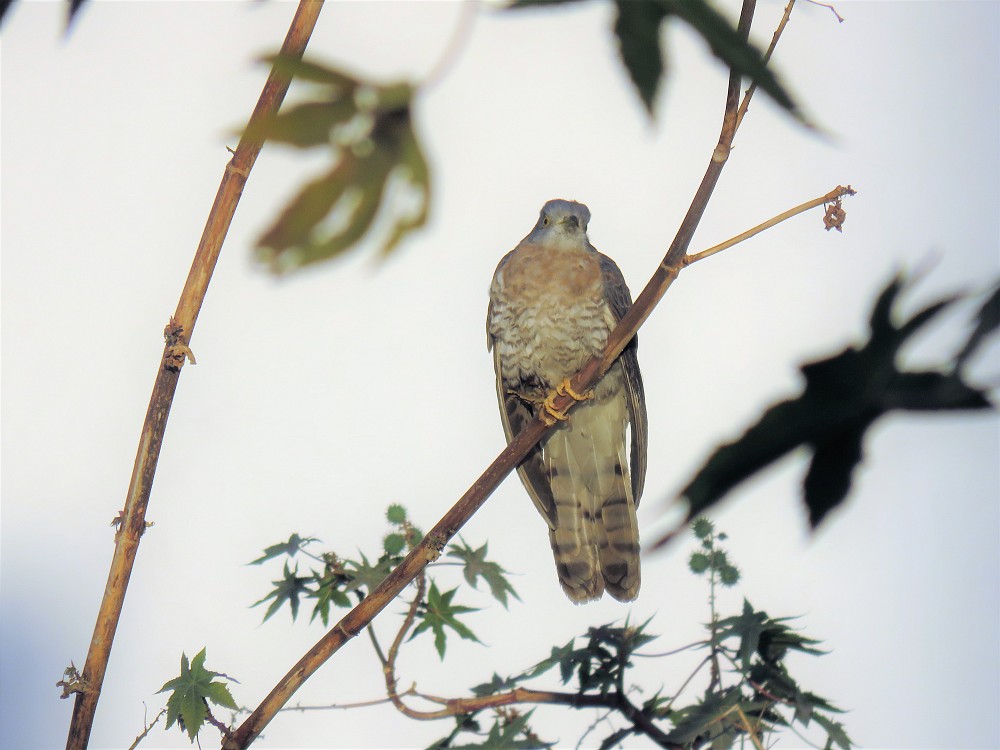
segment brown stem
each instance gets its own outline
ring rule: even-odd
[[[317,642],[280,680],[254,711],[223,745],[224,750],[241,750],[251,744],[300,686],[337,651],[371,622],[429,563],[437,559],[446,544],[481,506],[500,483],[524,458],[549,427],[539,418],[526,426],[424,538],[376,588]],[[610,335],[603,355],[589,361],[571,381],[572,389],[579,393],[588,391],[618,357],[683,267],[687,249],[726,162],[736,129],[740,76],[732,71],[727,92],[723,126],[719,141],[701,184],[683,221],[661,264],[633,305]],[[738,31],[746,40],[755,7],[755,0],[744,0]],[[575,402],[570,395],[555,397],[555,408],[560,411],[571,409]],[[510,695],[524,695],[532,692],[518,689]],[[572,696],[577,702],[588,697]]]
[[[77,695],[66,745],[67,750],[83,750],[88,744],[113,642],[140,539],[146,526],[145,517],[155,470],[171,405],[184,361],[189,352],[190,338],[224,240],[249,173],[262,146],[261,140],[243,137],[227,166],[174,315],[165,333],[167,341],[157,374],[142,430],[132,475],[115,540],[115,550],[83,673],[86,688]],[[301,0],[282,48],[284,55],[301,57],[322,7],[321,0]],[[251,118],[250,123],[277,112],[291,81],[271,71]]]
[[[421,712],[413,710],[403,702],[398,692],[395,665],[402,642],[414,623],[419,605],[423,601],[426,585],[426,575],[422,571],[417,577],[417,591],[412,601],[402,624],[383,662],[383,669],[387,694],[392,703],[400,712],[409,717],[418,719],[422,718]]]

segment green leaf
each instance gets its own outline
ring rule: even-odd
[[[614,27],[622,60],[649,115],[654,115],[654,104],[660,80],[664,70],[663,55],[661,48],[661,22],[671,11],[661,3],[642,0],[615,0],[616,16]]]
[[[457,588],[443,593],[437,588],[436,584],[432,581],[427,595],[426,604],[419,623],[411,635],[410,640],[426,630],[431,630],[435,637],[435,648],[443,661],[446,647],[446,628],[451,629],[463,639],[479,642],[479,640],[471,630],[457,619],[459,615],[479,610],[451,604]]]
[[[812,718],[827,732],[829,742],[832,742],[844,750],[851,750],[853,744],[846,732],[843,725],[826,717],[819,713],[815,713]]]
[[[552,747],[554,743],[544,743],[529,730],[528,721],[533,711],[522,714],[518,714],[506,718],[498,717],[491,728],[484,742],[475,744],[452,745],[453,750],[525,750]]]
[[[286,542],[272,545],[264,549],[264,554],[260,557],[252,561],[248,564],[258,565],[268,560],[284,555],[293,557],[310,543],[320,541],[315,538],[302,538],[297,533],[293,533]]]
[[[318,148],[329,156],[330,163],[325,173],[304,186],[257,241],[257,256],[277,274],[337,256],[374,234],[376,216],[383,215],[388,225],[380,251],[383,256],[394,250],[402,239],[426,223],[430,202],[430,171],[412,126],[411,111],[414,90],[407,82],[380,86],[368,83],[333,68],[295,59],[271,58],[286,75],[295,75],[319,85],[320,99],[300,104],[258,123],[246,133],[246,137],[265,138],[303,148]]]
[[[360,552],[361,562],[347,561],[352,568],[349,573],[354,588],[366,588],[366,593],[370,594],[385,578],[392,570],[394,566],[394,561],[399,559],[382,556],[373,566],[364,554]]]
[[[182,654],[180,675],[164,684],[158,693],[170,692],[167,703],[166,729],[168,729],[176,722],[185,730],[192,741],[198,734],[208,714],[207,701],[226,708],[237,710],[237,705],[225,683],[215,681],[216,676],[234,682],[236,681],[223,674],[205,669],[206,650],[204,647],[189,664],[186,654]]]
[[[732,687],[725,690],[706,694],[701,702],[670,712],[669,717],[674,726],[667,736],[667,741],[686,746],[693,746],[700,741],[711,740],[727,732],[739,718],[732,708],[740,703],[741,695],[738,687]]]
[[[797,107],[790,95],[767,65],[760,50],[742,38],[735,28],[705,0],[658,0],[668,13],[674,14],[690,25],[708,44],[714,55],[741,75],[751,79],[780,106],[795,116],[801,117]]]
[[[328,571],[321,576],[314,572],[314,578],[318,583],[318,588],[309,595],[317,600],[310,618],[310,623],[319,615],[324,626],[328,626],[329,620],[330,605],[351,609],[352,603],[346,592],[352,585],[353,579],[343,573]]]
[[[255,607],[269,600],[273,600],[267,610],[263,619],[265,623],[286,601],[289,605],[293,622],[297,618],[299,603],[299,597],[303,595],[312,595],[312,591],[307,584],[314,581],[314,576],[298,577],[297,572],[297,564],[294,570],[289,568],[287,561],[284,566],[284,574],[282,579],[272,582],[275,588],[267,595],[250,606]]]
[[[519,682],[524,679],[524,675],[516,677],[510,677],[502,678],[495,672],[490,681],[486,683],[482,683],[473,687],[472,691],[474,695],[481,697],[489,695],[493,695],[503,691],[509,691],[516,687]]]
[[[448,552],[448,556],[460,559],[464,563],[463,571],[465,579],[472,587],[477,588],[477,582],[480,577],[484,579],[489,587],[492,595],[506,608],[508,603],[507,597],[508,593],[518,600],[518,595],[505,576],[506,572],[499,564],[486,560],[488,545],[486,544],[475,550],[468,546],[463,541],[460,546],[455,547]]]

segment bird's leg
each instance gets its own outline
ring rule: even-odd
[[[564,378],[562,382],[557,387],[555,392],[559,395],[569,395],[574,401],[579,402],[595,398],[593,390],[581,395],[576,392],[571,386],[569,378]]]
[[[574,401],[579,402],[594,398],[594,394],[592,390],[584,394],[578,394],[571,386],[569,378],[564,378],[554,391],[549,392],[542,402],[543,411],[542,416],[547,425],[552,426],[558,421],[567,421],[569,417],[565,410],[560,410],[555,407],[554,400],[557,396],[570,396]]]

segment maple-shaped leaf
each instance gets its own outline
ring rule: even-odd
[[[363,553],[359,553],[361,557],[361,562],[348,561],[349,568],[348,573],[352,581],[352,589],[364,588],[366,594],[370,594],[388,575],[400,558],[383,556],[373,565]]]
[[[665,68],[663,48],[663,23],[669,19],[676,18],[691,27],[708,45],[714,55],[739,74],[752,80],[780,106],[798,118],[803,119],[790,94],[767,64],[761,51],[741,36],[735,27],[706,0],[614,0],[616,14],[613,30],[618,42],[621,59],[649,116],[654,114],[656,97]],[[566,4],[574,0],[516,0],[508,7],[515,9]]]
[[[310,83],[318,90],[315,99],[291,107],[252,125],[244,134],[245,138],[274,141],[302,149],[320,150],[331,162],[325,173],[302,188],[257,242],[257,256],[278,274],[339,255],[374,233],[376,217],[381,214],[389,225],[381,240],[381,254],[389,254],[406,235],[422,226],[428,217],[430,198],[429,168],[412,124],[413,87],[406,83],[377,85],[337,69],[314,62],[277,56],[268,58],[277,71]]]
[[[266,611],[263,621],[267,621],[285,602],[289,603],[291,614],[293,621],[297,618],[300,596],[313,594],[308,584],[315,581],[314,576],[301,577],[297,575],[297,564],[295,569],[290,569],[287,562],[284,564],[283,578],[272,582],[274,589],[267,595],[250,606],[255,607],[269,600],[273,600]]]
[[[813,715],[813,719],[827,732],[828,739],[826,747],[832,748],[834,744],[844,750],[851,750],[853,744],[841,723],[832,720],[821,714],[818,713]]]
[[[533,711],[523,714],[519,714],[509,717],[498,717],[490,729],[487,738],[481,743],[449,746],[454,750],[524,750],[553,747],[554,743],[547,743],[538,739],[530,729],[527,723]]]
[[[167,702],[166,730],[177,721],[193,742],[208,714],[207,701],[232,710],[239,709],[229,690],[227,684],[213,679],[219,677],[233,682],[237,682],[225,674],[205,669],[206,650],[204,647],[189,663],[186,654],[182,654],[180,675],[164,684],[158,693],[171,692]]]
[[[474,695],[482,697],[513,689],[525,677],[524,675],[512,677],[501,677],[495,672],[490,681],[474,686],[471,690]]]
[[[300,537],[297,533],[293,533],[287,541],[266,547],[262,556],[250,562],[249,564],[258,565],[268,560],[273,559],[282,555],[293,557],[306,546],[313,542],[318,542],[319,540],[311,537],[305,538]]]
[[[317,600],[310,618],[310,623],[319,615],[324,626],[328,626],[330,606],[332,604],[339,607],[351,608],[352,603],[346,592],[351,582],[351,578],[341,573],[328,571],[321,576],[314,571],[313,576],[318,584],[316,591],[310,591],[309,595]]]
[[[430,630],[434,633],[435,648],[443,661],[446,647],[446,628],[451,629],[463,639],[480,642],[473,632],[465,625],[457,619],[459,615],[479,610],[452,604],[457,588],[442,593],[432,580],[427,595],[426,602],[420,614],[420,621],[411,636],[410,640],[426,630]]]
[[[485,580],[490,589],[492,595],[507,609],[507,597],[508,593],[519,601],[519,597],[505,576],[507,571],[498,564],[486,560],[488,543],[477,549],[473,549],[463,542],[459,546],[452,548],[447,555],[461,560],[464,564],[463,571],[465,579],[472,587],[477,588],[477,581],[481,577]]]
[[[802,365],[805,387],[799,396],[771,406],[740,438],[715,450],[681,494],[689,502],[689,520],[712,506],[740,483],[797,448],[804,447],[812,454],[802,493],[813,528],[848,496],[854,471],[863,458],[863,441],[872,425],[892,411],[938,411],[991,409],[992,405],[984,390],[963,381],[962,359],[928,371],[900,370],[899,353],[912,337],[960,298],[945,298],[900,321],[895,307],[906,282],[898,275],[882,290],[871,311],[868,341],[861,347],[849,347],[830,358]],[[962,352],[975,350],[986,335],[995,331],[994,294],[980,312],[979,321]]]

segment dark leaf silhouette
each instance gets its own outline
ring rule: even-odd
[[[864,347],[850,347],[829,358],[802,366],[805,388],[799,396],[771,406],[738,440],[718,448],[681,493],[690,503],[688,519],[695,518],[746,479],[796,448],[807,447],[812,456],[804,484],[804,500],[814,527],[848,495],[853,471],[862,460],[864,439],[871,426],[890,411],[976,410],[993,407],[983,390],[963,381],[960,365],[998,325],[997,292],[981,307],[975,328],[956,361],[938,369],[914,372],[899,369],[899,351],[914,335],[960,298],[954,296],[931,304],[902,322],[894,322],[895,305],[907,282],[898,275],[880,292],[869,319],[870,335]]]

